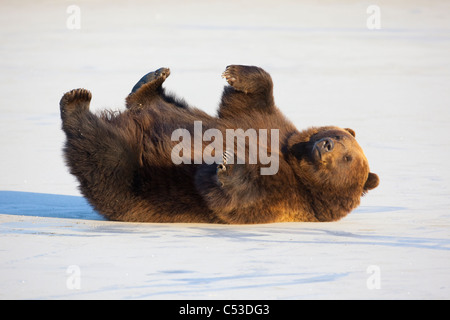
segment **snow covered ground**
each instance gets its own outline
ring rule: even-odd
[[[450,170],[446,161],[450,156],[450,3],[446,1],[238,1],[36,1],[1,1],[0,23],[0,299],[7,299],[323,299],[450,299]],[[77,190],[76,182],[64,165],[61,150],[64,139],[60,126],[58,103],[63,92],[83,86],[93,92],[92,109],[123,108],[124,99],[141,75],[162,66],[171,67],[171,75],[164,85],[213,115],[225,81],[219,76],[227,64],[256,64],[266,69],[274,78],[276,103],[299,128],[330,124],[353,128],[374,172],[380,176],[380,186],[365,197],[360,207],[342,221],[331,223],[292,223],[238,226],[194,224],[142,224],[105,221],[89,207]],[[380,10],[380,29],[370,29],[376,17],[368,8],[372,5]]]

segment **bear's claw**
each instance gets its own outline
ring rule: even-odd
[[[227,168],[227,164],[229,161],[231,156],[229,152],[227,151],[226,150],[223,154],[222,159],[222,163],[219,163],[217,166],[216,172],[217,176],[218,185],[222,187],[224,184],[221,180],[221,176],[222,178],[225,173],[226,175]]]
[[[233,66],[227,66],[225,70],[222,74],[222,78],[225,78],[228,83],[232,86],[236,81],[237,80],[235,76],[234,77]]]

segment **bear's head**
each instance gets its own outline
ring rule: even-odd
[[[367,158],[355,138],[355,132],[351,129],[344,129],[336,127],[323,127],[319,128],[312,128],[291,137],[288,148],[288,152],[293,156],[289,162],[295,173],[305,186],[312,191],[324,192],[330,194],[339,194],[351,196],[359,196],[363,195],[368,191],[377,187],[379,183],[379,179],[377,175],[370,172]]]

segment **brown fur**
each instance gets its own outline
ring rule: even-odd
[[[97,116],[89,111],[91,93],[84,89],[72,90],[63,96],[60,103],[62,127],[68,138],[64,149],[67,164],[80,183],[80,190],[97,211],[112,220],[148,222],[192,222],[237,224],[297,221],[334,221],[343,217],[359,205],[361,195],[378,186],[378,177],[369,171],[367,159],[355,139],[353,130],[334,127],[315,127],[299,132],[274,104],[272,79],[268,73],[257,67],[232,65],[228,67],[223,75],[231,86],[225,86],[217,117],[213,117],[166,93],[161,85],[170,73],[168,69],[162,68],[145,76],[135,87],[126,100],[127,110],[123,112],[106,111]],[[194,121],[202,121],[203,131],[215,127],[225,134],[225,129],[279,129],[279,149],[271,149],[270,143],[267,148],[271,153],[279,155],[279,171],[274,175],[261,175],[259,169],[264,166],[259,162],[255,164],[235,164],[231,163],[213,164],[173,164],[171,157],[172,148],[179,142],[170,140],[173,130],[184,128],[194,136]],[[203,149],[209,142],[203,142]]]

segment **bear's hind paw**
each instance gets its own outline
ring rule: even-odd
[[[89,110],[89,106],[92,96],[91,92],[88,90],[80,88],[81,89],[75,89],[65,93],[61,99],[60,104],[61,117],[64,119],[67,115],[76,111],[81,112]]]
[[[143,76],[135,85],[132,89],[131,93],[134,93],[140,89],[143,85],[151,83],[154,83],[155,88],[159,87],[165,80],[170,74],[170,70],[171,69],[162,67],[163,68],[160,68],[155,71],[150,72]]]

